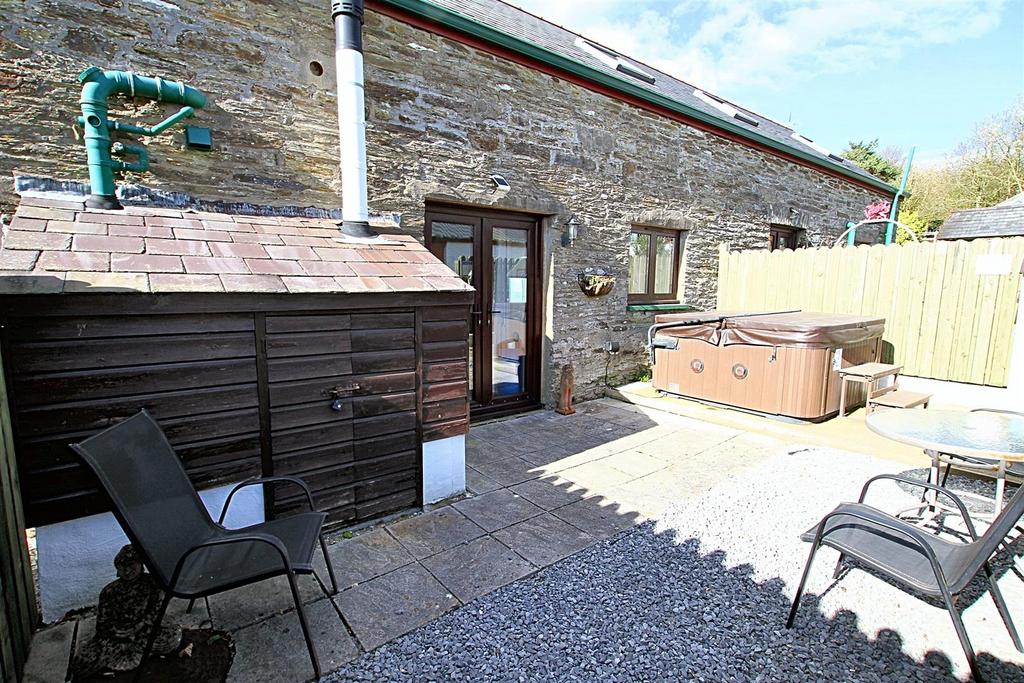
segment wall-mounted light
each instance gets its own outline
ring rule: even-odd
[[[507,193],[511,188],[510,184],[501,174],[491,174],[490,177],[495,186],[494,192],[498,192]]]
[[[579,228],[581,224],[578,218],[573,214],[564,224],[565,229],[562,235],[562,245],[570,247],[573,246],[578,236]]]

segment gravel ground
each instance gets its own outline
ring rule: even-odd
[[[891,463],[854,454],[819,449],[777,454],[650,524],[641,525],[532,576],[477,600],[357,660],[328,678],[332,681],[869,681],[943,681],[967,678],[966,663],[947,615],[941,608],[908,595],[862,570],[853,570],[831,581],[836,554],[827,548],[820,552],[794,629],[788,632],[783,625],[808,548],[796,537],[842,500],[855,500],[861,484],[872,474],[899,469]],[[1015,652],[988,595],[967,601],[964,617],[988,681],[1024,681],[1024,657]],[[869,501],[884,509],[898,509],[913,498],[893,484],[883,484]],[[1000,581],[1012,611],[1024,616],[1024,580],[1011,574]]]

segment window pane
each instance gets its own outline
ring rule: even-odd
[[[494,346],[492,357],[492,388],[494,398],[526,392],[525,378],[527,347],[527,317],[528,233],[525,229],[496,227],[493,231],[492,244],[493,274],[493,297],[490,308],[492,312],[491,327]]]
[[[675,294],[672,278],[675,261],[675,237],[658,235],[656,239],[655,270],[655,294]]]
[[[628,279],[628,294],[647,294],[647,287],[649,259],[650,235],[631,232],[629,250]]]

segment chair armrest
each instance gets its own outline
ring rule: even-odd
[[[944,495],[953,501],[962,516],[972,540],[977,540],[978,537],[974,526],[966,507],[959,497],[949,490],[938,485],[898,475],[882,474],[871,478],[863,486],[858,502],[863,504],[870,485],[879,480],[890,480],[905,483],[912,486],[916,486],[935,491]]]
[[[244,481],[232,488],[227,497],[218,520],[217,524],[222,526],[231,502],[236,492],[246,487],[258,484],[273,483],[289,483],[297,486],[302,489],[305,495],[310,511],[315,511],[313,499],[311,491],[306,483],[300,478],[288,476],[270,476],[266,477],[258,477]]]
[[[179,559],[171,578],[168,590],[172,593],[188,558],[197,551],[223,545],[238,543],[263,543],[271,546],[277,551],[282,561],[282,568],[289,572],[292,572],[290,558],[286,547],[279,539],[271,535],[257,532],[236,534],[208,540],[189,548]]]
[[[851,504],[843,504],[824,517],[818,525],[813,542],[814,547],[818,547],[826,536],[834,530],[824,531],[830,518],[845,516],[850,517],[874,524],[908,539],[922,551],[929,561],[940,586],[946,587],[946,582],[943,570],[935,554],[919,530],[912,525],[881,511],[866,505],[858,504],[864,510],[856,509],[850,509]],[[870,515],[867,511],[874,513]]]

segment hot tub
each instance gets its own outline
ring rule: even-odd
[[[656,389],[673,394],[769,414],[814,421],[826,419],[838,413],[840,384],[839,369],[880,359],[884,319],[847,315],[806,312],[791,312],[766,314],[710,311],[697,313],[658,315],[648,335],[652,341],[653,384]],[[851,383],[848,388],[847,405],[855,405],[864,398],[863,385]]]

